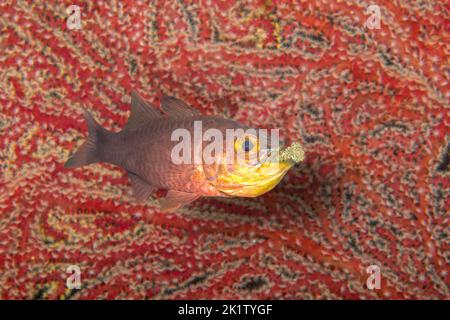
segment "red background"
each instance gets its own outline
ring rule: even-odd
[[[375,299],[380,298],[449,298],[449,53],[449,6],[438,0],[421,5],[408,2],[376,1],[381,9],[381,28],[370,30],[363,25],[368,17],[365,7],[352,1],[172,1],[3,1],[0,5],[0,170],[0,298],[205,298],[286,298],[290,299],[327,298]],[[135,203],[123,169],[102,164],[67,170],[62,165],[87,134],[81,108],[88,108],[105,128],[119,131],[129,115],[129,93],[134,89],[157,106],[163,93],[176,96],[206,114],[223,115],[256,127],[280,128],[284,139],[302,142],[306,151],[306,162],[294,168],[274,190],[256,199],[203,198],[175,213],[160,213],[157,202],[164,192],[160,192],[143,206]],[[67,266],[76,264],[81,267],[81,290],[66,289]],[[368,265],[380,265],[382,281],[379,291],[366,288]],[[81,6],[81,30],[67,29],[67,6]]]

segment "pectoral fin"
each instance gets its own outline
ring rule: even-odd
[[[137,175],[131,172],[127,172],[132,186],[133,194],[136,199],[138,202],[142,202],[147,200],[151,194],[156,188],[152,186],[145,181]]]
[[[160,202],[161,210],[164,211],[172,211],[177,209],[184,205],[185,205],[195,200],[200,197],[200,195],[193,193],[182,192],[173,190],[169,190],[165,199],[164,199]]]

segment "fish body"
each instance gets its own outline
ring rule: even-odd
[[[99,125],[89,113],[85,113],[89,134],[88,139],[66,163],[66,167],[77,167],[98,162],[105,162],[120,166],[126,170],[130,179],[135,197],[140,201],[145,201],[155,189],[165,189],[169,191],[161,206],[163,210],[174,210],[202,196],[245,196],[250,197],[257,196],[273,188],[295,162],[287,161],[272,163],[235,163],[235,161],[225,161],[226,148],[215,157],[212,163],[199,162],[177,163],[173,161],[174,149],[179,142],[173,139],[173,133],[177,130],[182,130],[194,138],[187,142],[192,146],[190,158],[195,158],[195,154],[201,154],[205,144],[195,138],[197,124],[201,124],[202,131],[215,130],[225,134],[227,129],[248,131],[249,127],[236,121],[215,116],[205,116],[178,99],[170,97],[163,97],[161,105],[163,113],[143,100],[137,93],[132,92],[132,109],[130,117],[123,130],[116,133],[108,131]],[[244,145],[248,149],[249,141]]]
[[[208,196],[217,196],[224,195],[210,184],[201,165],[189,164],[174,164],[171,159],[171,151],[177,142],[171,140],[171,132],[177,129],[183,128],[194,134],[194,123],[200,120],[204,127],[217,128],[224,125],[224,119],[206,116],[191,116],[182,118],[164,117],[160,119],[149,121],[146,125],[130,130],[125,130],[109,137],[101,142],[101,148],[100,161],[117,165],[136,175],[157,189],[176,190]]]

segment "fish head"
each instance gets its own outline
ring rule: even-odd
[[[232,139],[232,143],[223,147],[223,152],[219,160],[213,163],[208,164],[204,164],[204,171],[213,186],[227,196],[256,197],[269,191],[277,185],[292,166],[304,160],[304,153],[303,148],[300,143],[294,143],[288,147],[284,147],[267,134],[258,130],[251,129],[247,127],[243,127],[244,131],[239,133]],[[226,141],[229,141],[228,136]]]

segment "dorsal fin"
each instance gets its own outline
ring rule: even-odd
[[[164,96],[161,101],[161,106],[163,111],[168,115],[174,117],[187,117],[191,116],[202,115],[201,114],[198,110],[194,109],[186,104],[186,103],[180,100],[170,96]]]
[[[131,94],[131,113],[127,123],[123,129],[124,130],[128,130],[137,128],[151,121],[162,117],[161,113],[154,107],[147,102],[143,100],[143,99],[135,90]]]

